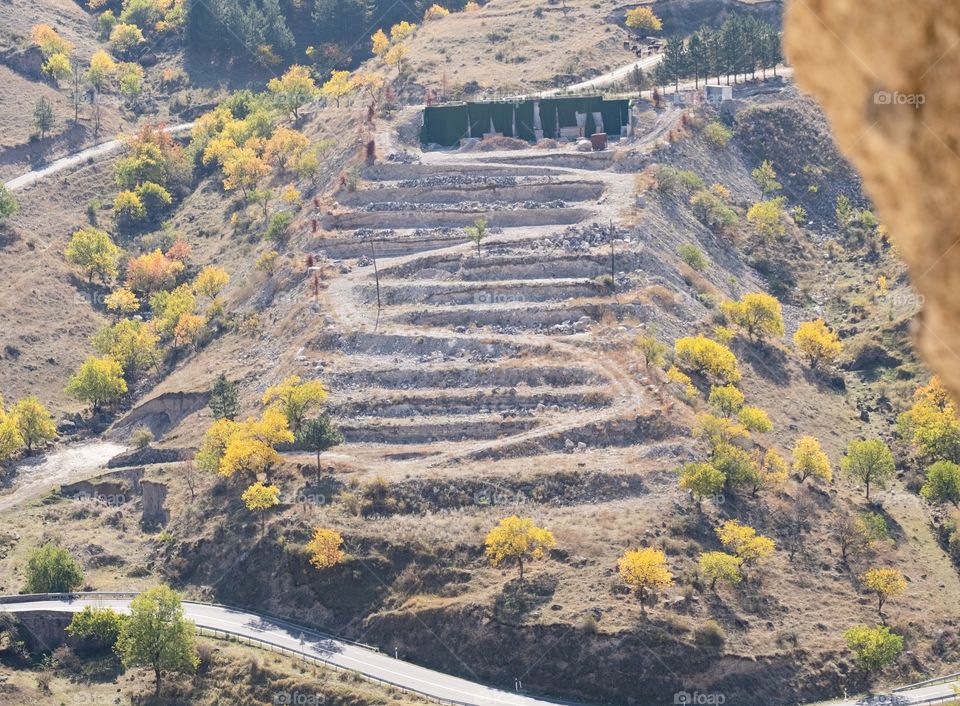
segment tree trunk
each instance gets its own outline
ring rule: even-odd
[[[316,452],[317,469],[318,483],[320,479],[321,469],[320,456],[321,452],[319,448],[318,448]]]
[[[521,556],[518,561],[519,561],[519,577],[521,584],[524,580],[524,566],[523,559]]]
[[[159,696],[161,689],[161,670],[159,666],[154,666],[155,678],[155,695]]]

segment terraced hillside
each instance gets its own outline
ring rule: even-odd
[[[631,203],[632,179],[610,170],[613,154],[566,153],[542,155],[508,153],[428,154],[416,163],[383,163],[366,169],[358,189],[337,195],[337,205],[324,216],[336,235],[323,249],[328,256],[359,259],[356,269],[332,281],[324,302],[334,326],[305,346],[303,365],[328,369],[332,411],[341,419],[350,454],[372,463],[381,459],[442,465],[467,460],[558,454],[557,466],[574,465],[566,451],[677,443],[674,429],[665,419],[669,399],[659,383],[638,373],[644,361],[630,349],[625,320],[639,325],[650,305],[630,295],[658,281],[657,264],[627,230],[610,226]],[[462,228],[480,217],[489,224],[490,234],[478,247],[465,238]]]

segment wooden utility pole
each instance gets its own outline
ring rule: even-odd
[[[381,312],[381,295],[378,268],[374,243],[371,239],[370,243],[375,277],[377,304],[377,316],[375,326],[375,331],[377,330]]]

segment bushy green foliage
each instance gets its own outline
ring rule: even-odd
[[[718,149],[723,149],[728,145],[733,136],[733,131],[722,123],[717,121],[713,121],[704,125],[703,134],[706,140],[714,147]]]
[[[32,551],[28,558],[26,568],[26,580],[24,588],[25,593],[62,593],[69,592],[80,586],[83,580],[83,573],[79,565],[67,550],[53,543],[48,543]]]
[[[714,232],[720,233],[736,226],[739,220],[735,211],[731,208],[713,191],[699,190],[692,196],[690,202],[692,210],[697,219]]]
[[[701,249],[692,244],[682,244],[678,249],[678,254],[683,261],[694,270],[699,271],[703,271],[709,264],[709,262]]]

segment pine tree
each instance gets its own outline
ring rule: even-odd
[[[234,420],[239,413],[239,407],[237,390],[235,384],[231,382],[226,378],[225,374],[221,373],[214,383],[209,403],[209,406],[215,419],[225,419]]]

